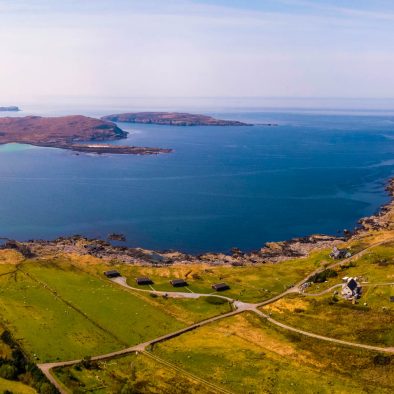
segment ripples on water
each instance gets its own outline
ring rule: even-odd
[[[394,128],[391,115],[365,116],[271,113],[254,113],[214,114],[219,117],[260,123],[277,122],[280,127],[196,127],[184,128],[165,126],[119,124],[122,128],[132,131],[126,143],[134,145],[168,147],[176,149],[173,154],[156,156],[109,156],[79,155],[66,151],[12,144],[0,148],[0,235],[21,239],[48,238],[76,233],[104,237],[111,232],[126,233],[129,245],[161,249],[179,249],[195,253],[208,250],[225,251],[234,246],[247,250],[259,248],[267,241],[280,240],[318,232],[336,234],[338,230],[354,227],[359,217],[373,213],[387,198],[384,192],[384,183],[393,173]]]

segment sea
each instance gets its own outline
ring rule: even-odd
[[[48,239],[77,234],[104,239],[111,233],[123,233],[127,239],[125,245],[156,250],[178,250],[195,254],[206,252],[227,252],[234,247],[247,251],[259,249],[266,243],[315,234],[341,235],[344,229],[353,230],[361,217],[373,214],[389,199],[384,186],[394,172],[394,111],[363,108],[359,110],[326,107],[322,108],[290,108],[238,105],[234,102],[227,106],[154,107],[149,109],[180,109],[190,112],[202,112],[220,118],[253,123],[255,126],[233,127],[177,127],[118,123],[119,127],[129,132],[128,139],[111,143],[174,149],[173,153],[150,156],[77,154],[69,151],[16,144],[0,145],[0,236],[19,240]],[[0,116],[8,116],[81,114],[96,117],[113,113],[147,109],[143,106],[128,106],[123,102],[119,105],[57,104],[25,105],[19,114],[0,113]],[[273,122],[278,126],[266,126]]]

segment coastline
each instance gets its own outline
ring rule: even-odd
[[[386,182],[385,190],[390,198],[389,202],[381,206],[374,215],[360,218],[356,227],[353,231],[344,230],[344,236],[340,237],[321,234],[315,234],[303,237],[299,237],[277,242],[268,242],[258,250],[247,252],[243,252],[237,248],[233,248],[229,254],[223,253],[207,252],[197,255],[172,250],[158,251],[136,247],[116,246],[107,241],[100,239],[90,239],[81,235],[76,235],[68,237],[60,237],[54,240],[32,240],[25,242],[21,242],[4,237],[0,238],[4,243],[0,248],[17,250],[26,258],[31,258],[37,256],[52,256],[63,253],[74,254],[81,256],[86,255],[109,261],[116,260],[123,263],[130,264],[157,266],[169,265],[174,263],[191,264],[229,265],[238,266],[269,263],[276,263],[297,258],[307,257],[313,252],[325,249],[344,246],[350,241],[358,241],[374,232],[381,230],[389,230],[393,227],[394,209],[394,176]]]

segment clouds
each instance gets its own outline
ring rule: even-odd
[[[0,99],[35,99],[43,95],[128,96],[341,96],[389,97],[394,89],[394,81],[391,76],[394,63],[394,48],[393,6],[383,1],[370,2],[289,0],[265,1],[198,1],[176,0],[163,2],[152,0],[136,1],[130,0],[96,1],[2,0],[0,4],[0,41],[2,46],[0,68]]]

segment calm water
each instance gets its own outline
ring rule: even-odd
[[[394,172],[394,116],[359,116],[276,113],[254,113],[213,114],[227,118],[256,122],[278,122],[280,127],[201,127],[181,128],[165,126],[119,124],[123,129],[131,131],[127,144],[175,148],[175,153],[158,156],[109,156],[79,155],[66,151],[17,145],[0,146],[0,235],[19,239],[48,238],[76,233],[103,238],[110,232],[121,232],[127,236],[129,245],[160,249],[177,249],[197,253],[203,251],[225,251],[234,246],[247,250],[259,248],[265,242],[316,233],[336,234],[339,229],[353,228],[360,217],[371,214],[387,199],[383,184]]]

